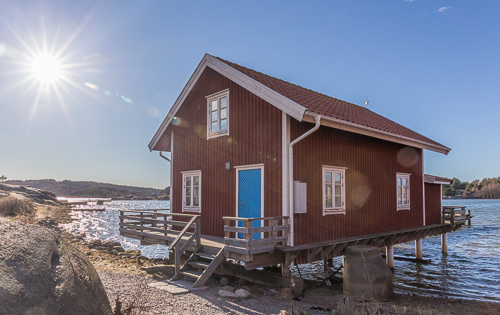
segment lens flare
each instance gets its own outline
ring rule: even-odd
[[[52,83],[61,79],[61,74],[62,76],[60,61],[53,55],[43,54],[36,57],[33,61],[31,65],[31,69],[36,78],[43,83]]]
[[[133,100],[123,95],[120,95],[121,98],[124,102],[129,103],[133,103]]]
[[[97,85],[87,82],[85,82],[82,84],[94,90],[99,90],[99,87]]]

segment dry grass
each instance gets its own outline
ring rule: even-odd
[[[333,314],[342,315],[370,315],[395,314],[408,315],[436,315],[440,313],[435,310],[429,308],[423,307],[410,308],[404,307],[399,307],[393,304],[390,308],[389,306],[383,303],[378,303],[374,301],[357,303],[352,301],[348,298],[344,298],[343,300],[338,303],[337,307],[333,310]]]
[[[33,202],[27,199],[19,198],[12,196],[8,196],[0,199],[0,215],[5,216],[17,217],[18,220],[27,223],[33,223],[35,218],[36,212],[36,208]]]

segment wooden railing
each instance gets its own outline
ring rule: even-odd
[[[442,217],[442,223],[449,224],[453,225],[452,226],[464,224],[466,222],[467,216],[466,218],[466,213],[465,206],[443,206]]]
[[[250,255],[269,252],[274,252],[277,245],[285,246],[288,240],[289,226],[289,217],[285,216],[278,216],[274,217],[252,218],[230,217],[223,217],[224,223],[224,229],[225,235],[224,240],[226,252],[230,252],[245,255]],[[254,222],[261,222],[261,226],[255,228]]]
[[[183,229],[179,234],[175,240],[170,244],[169,249],[174,251],[175,265],[175,269],[176,275],[180,270],[181,265],[180,262],[180,257],[194,240],[197,242],[195,248],[198,249],[201,245],[201,234],[200,215],[188,215],[192,216],[191,220],[187,223]],[[194,232],[186,239],[182,240],[183,237],[187,237],[187,233],[190,228],[194,228]]]

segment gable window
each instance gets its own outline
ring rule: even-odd
[[[188,172],[182,172],[183,179],[182,204],[182,212],[201,212],[201,171],[190,171]]]
[[[323,208],[323,215],[332,214],[345,214],[345,168],[333,167],[327,166],[323,166],[322,172]]]
[[[228,135],[229,133],[229,90],[225,90],[220,92],[213,94],[207,97],[207,138],[211,138],[219,136]]]
[[[397,186],[397,210],[409,210],[410,208],[410,174],[398,173],[396,174]]]

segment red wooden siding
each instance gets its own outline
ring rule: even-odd
[[[438,224],[441,223],[441,184],[435,184],[425,183],[425,207],[426,221],[426,225]]]
[[[307,183],[307,213],[295,215],[295,245],[355,236],[420,226],[423,224],[422,193],[423,187],[422,150],[365,136],[326,127],[321,128],[294,147],[294,180]],[[322,216],[322,165],[345,167],[346,214],[333,214]],[[410,173],[410,210],[397,211],[396,172]],[[312,128],[313,124],[292,121],[292,140]]]
[[[177,113],[181,123],[176,126],[168,126],[167,134],[174,130],[173,189],[172,211],[178,213],[182,212],[182,171],[202,170],[201,199],[202,234],[208,235],[223,236],[223,216],[236,216],[236,173],[235,166],[264,163],[264,202],[265,216],[276,216],[282,214],[281,147],[281,111],[213,70],[207,67]],[[207,102],[205,97],[229,88],[229,136],[223,136],[207,140],[206,130],[207,118]],[[231,162],[231,171],[225,171],[225,162]]]

